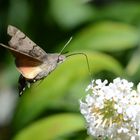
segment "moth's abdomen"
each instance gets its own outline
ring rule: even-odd
[[[47,62],[45,62],[40,66],[41,72],[37,74],[37,77],[36,75],[35,80],[40,80],[48,76],[52,71],[56,69],[57,65],[57,63],[50,63],[46,61]]]

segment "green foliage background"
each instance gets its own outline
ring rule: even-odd
[[[140,50],[140,0],[95,0],[91,1],[85,0],[29,0],[0,0],[0,42],[6,44],[9,39],[6,33],[6,29],[9,24],[16,26],[28,36],[48,53],[60,52],[61,49],[72,35],[73,39],[65,51],[69,51],[71,53],[78,52],[82,52],[87,54],[89,61],[90,68],[93,78],[108,79],[110,82],[113,78],[118,77],[125,78],[137,84],[140,78],[140,54],[139,56]],[[0,128],[0,139],[25,140],[68,140],[72,139],[77,140],[88,140],[92,139],[87,135],[85,122],[79,110],[79,99],[82,99],[86,95],[85,90],[86,86],[90,83],[90,78],[85,57],[77,55],[67,59],[63,64],[59,65],[59,67],[40,83],[33,84],[31,88],[25,91],[24,95],[20,98],[18,96],[16,107],[13,113],[13,118],[9,124]],[[13,57],[2,48],[0,48],[1,55],[0,66],[2,68],[0,71],[0,87],[13,87],[17,86],[18,73],[15,68]],[[18,95],[16,90],[14,94]]]

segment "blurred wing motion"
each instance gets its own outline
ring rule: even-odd
[[[26,85],[27,85],[26,83],[29,79],[29,81],[33,81],[36,76],[42,71],[40,67],[40,66],[43,62],[43,57],[44,59],[47,55],[47,53],[42,49],[38,46],[32,41],[22,32],[15,27],[10,25],[9,24],[7,31],[8,34],[12,37],[10,41],[9,42],[9,46],[3,45],[5,44],[0,44],[0,46],[2,46],[6,48],[11,51],[15,58],[15,62],[18,70],[21,74],[23,76],[20,76],[19,81],[19,91],[23,91]]]

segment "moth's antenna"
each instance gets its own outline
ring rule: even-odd
[[[71,41],[72,39],[72,37],[70,37],[70,38],[61,50],[59,54],[62,54],[63,51]]]
[[[67,57],[69,57],[75,55],[81,55],[85,56],[88,68],[90,79],[91,77],[91,83],[92,81],[92,76],[89,63],[88,57],[85,53],[79,52],[75,53],[73,53],[66,56]]]

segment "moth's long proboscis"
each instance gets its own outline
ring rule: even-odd
[[[90,79],[91,77],[91,82],[92,80],[92,76],[90,67],[89,62],[89,60],[87,54],[80,52],[76,52],[78,53],[73,53],[66,56],[67,57],[69,57],[75,55],[81,55],[85,56],[88,68]]]

